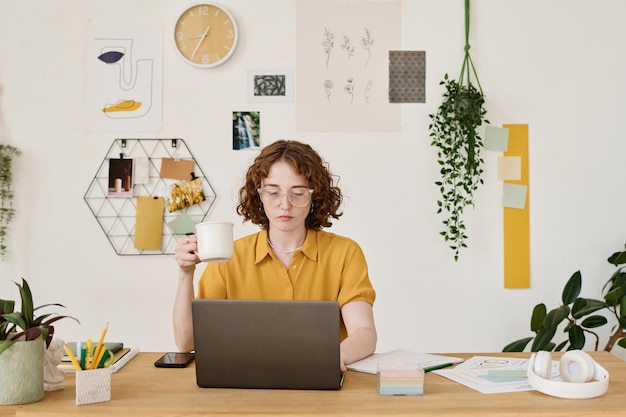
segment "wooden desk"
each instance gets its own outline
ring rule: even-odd
[[[75,405],[75,379],[73,375],[66,376],[64,391],[46,392],[43,401],[19,406],[0,406],[0,416],[202,416],[219,414],[268,416],[285,415],[318,416],[322,415],[349,416],[363,415],[418,416],[523,416],[530,415],[553,416],[626,416],[626,362],[606,352],[592,352],[593,357],[610,372],[610,384],[608,392],[604,396],[586,400],[567,400],[551,397],[535,391],[499,394],[483,394],[434,374],[427,374],[425,382],[425,395],[402,397],[380,396],[377,390],[377,379],[375,375],[349,372],[346,376],[343,388],[338,391],[319,391],[228,389],[203,389],[196,386],[194,365],[184,369],[171,369],[155,368],[152,363],[162,354],[156,353],[141,353],[112,377],[112,401],[80,406]],[[505,353],[482,353],[462,354],[450,353],[449,355],[467,358],[477,355],[520,357],[528,358],[529,354]],[[561,355],[555,354],[555,360]]]

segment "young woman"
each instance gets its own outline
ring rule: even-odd
[[[321,230],[332,225],[331,218],[338,219],[342,214],[339,210],[342,200],[341,191],[335,184],[325,162],[309,145],[295,141],[280,140],[264,147],[247,172],[244,185],[239,191],[239,202],[237,213],[261,228],[260,232],[235,240],[233,258],[227,262],[207,264],[198,283],[198,298],[246,299],[334,300],[340,304],[342,321],[341,332],[341,369],[345,372],[345,365],[370,355],[375,351],[377,337],[372,308],[375,298],[375,292],[369,279],[367,264],[360,246],[354,240]],[[200,261],[194,252],[197,248],[196,236],[178,239],[175,255],[180,271],[173,316],[175,340],[179,351],[184,352],[194,350],[191,307],[194,291],[193,279],[196,266]]]

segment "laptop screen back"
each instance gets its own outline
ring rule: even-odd
[[[340,371],[340,312],[338,303],[333,301],[242,300],[193,299],[192,304],[197,384],[201,387],[298,389],[340,389],[343,376]]]

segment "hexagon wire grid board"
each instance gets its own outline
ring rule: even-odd
[[[173,254],[177,237],[167,224],[182,214],[188,215],[195,224],[203,222],[216,199],[215,191],[185,143],[183,139],[115,139],[85,194],[84,199],[113,247],[118,255],[160,255]],[[194,174],[200,180],[205,197],[204,201],[181,210],[170,213],[165,203],[163,217],[162,242],[160,251],[134,248],[137,201],[138,196],[164,197],[167,203],[169,193],[165,193],[176,180],[166,179],[159,177],[162,158],[171,158],[194,161]],[[109,159],[121,158],[147,158],[149,163],[149,178],[147,184],[133,184],[133,197],[108,197],[109,169]]]

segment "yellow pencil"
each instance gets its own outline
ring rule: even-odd
[[[85,362],[85,369],[90,369],[91,357],[93,345],[92,339],[88,339],[87,342],[87,346],[86,350],[87,350]]]
[[[103,346],[104,339],[108,329],[108,321],[107,324],[102,333],[98,343],[94,354],[92,357],[92,362],[90,368],[91,369],[95,369],[98,365],[98,361],[96,360],[99,356]]]
[[[70,360],[77,371],[81,371],[82,369],[80,365],[70,348],[65,344],[64,343],[64,348],[66,352],[68,357],[70,358]]]

